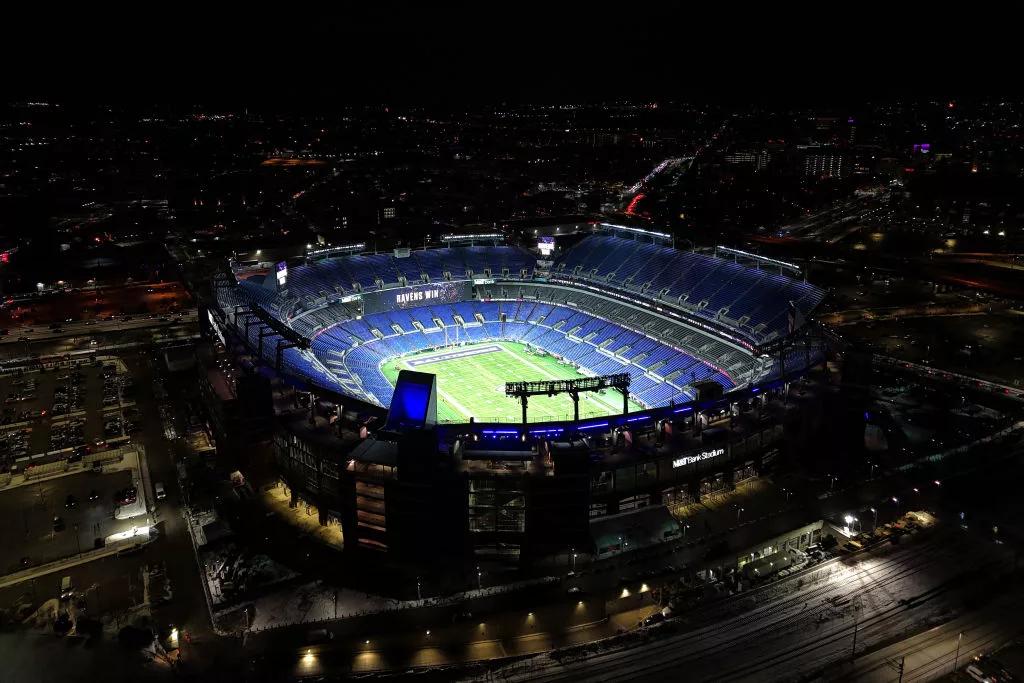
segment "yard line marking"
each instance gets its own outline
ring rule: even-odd
[[[438,394],[447,401],[463,415],[461,416],[468,418],[472,416],[472,413],[468,411],[459,403],[455,399],[445,392],[441,390],[438,385],[437,392]],[[408,365],[404,360],[400,363],[403,365]],[[406,369],[412,369],[407,367]]]

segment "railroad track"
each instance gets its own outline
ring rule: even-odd
[[[546,672],[534,671],[530,677],[532,681],[593,680],[608,681],[630,680],[670,669],[676,670],[716,653],[721,653],[758,637],[758,633],[778,635],[794,629],[804,629],[814,620],[826,620],[852,607],[850,585],[856,582],[859,595],[870,596],[890,594],[889,587],[907,581],[930,566],[945,574],[934,585],[905,602],[890,600],[885,607],[859,617],[858,627],[863,635],[885,625],[887,621],[958,585],[957,581],[977,568],[949,572],[947,559],[966,556],[965,551],[976,544],[972,537],[955,536],[947,543],[937,540],[907,548],[883,563],[851,568],[846,575],[829,576],[826,584],[806,590],[798,590],[778,601],[761,604],[742,615],[684,634],[669,637],[643,646],[595,656],[577,666],[570,665]],[[784,659],[794,657],[851,636],[853,627],[851,622],[790,648],[784,648],[727,670],[728,661],[714,678],[721,680],[738,677]],[[693,649],[697,642],[705,647]]]

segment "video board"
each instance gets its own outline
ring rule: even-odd
[[[543,257],[548,257],[555,251],[555,238],[551,236],[543,236],[538,238],[538,242],[537,247]]]
[[[472,299],[472,283],[468,281],[449,282],[444,281],[436,283],[384,290],[379,292],[363,292],[364,315],[438,304],[448,304]]]

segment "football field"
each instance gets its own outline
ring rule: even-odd
[[[438,421],[465,422],[471,416],[481,422],[496,421],[521,422],[521,406],[518,400],[504,396],[505,382],[576,379],[584,377],[570,365],[563,365],[549,355],[528,354],[524,345],[511,342],[489,342],[416,354],[389,361],[381,368],[386,378],[394,385],[400,368],[437,375],[438,389]],[[528,417],[531,422],[573,419],[573,403],[569,395],[529,397]],[[622,413],[622,394],[612,389],[602,394],[590,392],[580,395],[580,417]],[[630,412],[642,409],[640,405],[630,400]]]

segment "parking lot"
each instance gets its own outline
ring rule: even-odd
[[[0,471],[8,471],[12,466],[25,467],[65,458],[80,458],[88,451],[107,448],[110,444],[126,440],[135,431],[138,412],[134,405],[135,387],[129,375],[117,372],[113,362],[78,366],[74,368],[0,377],[0,395],[3,399],[0,417]],[[51,454],[40,459],[40,454]]]
[[[5,574],[93,549],[98,538],[129,530],[146,521],[114,519],[120,491],[134,487],[133,470],[124,469],[106,473],[84,472],[28,484],[0,491],[0,516],[7,521],[0,528],[0,547],[4,548],[4,566],[0,567]]]
[[[1019,341],[1024,335],[1024,316],[1013,313],[985,315],[902,319],[898,321],[882,321],[841,328],[844,333],[866,341],[875,352],[914,362],[930,364],[938,368],[992,380],[1010,385],[1024,385],[1024,352]]]

